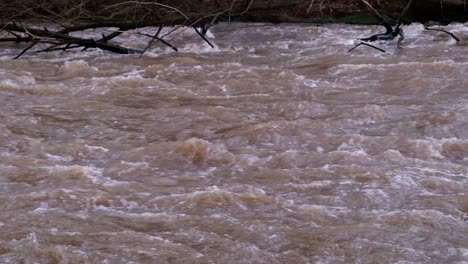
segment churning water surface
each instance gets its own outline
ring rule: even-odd
[[[446,34],[425,30],[419,23],[405,26],[406,39],[398,51],[395,43],[380,43],[386,54],[364,46],[347,53],[357,38],[366,37],[383,29],[375,26],[326,25],[219,24],[211,29],[211,38],[216,46],[211,48],[189,29],[171,34],[168,39],[181,49],[176,53],[158,43],[143,57],[115,55],[99,51],[38,54],[29,53],[17,60],[11,60],[24,46],[1,45],[0,60],[0,263],[266,263],[468,263],[468,24],[452,24],[446,27],[463,40],[458,44]],[[144,48],[147,41],[133,32],[120,40],[124,46]]]

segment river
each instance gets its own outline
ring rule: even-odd
[[[0,58],[0,263],[214,263],[296,264],[315,263],[468,263],[468,24],[451,24],[446,27],[463,40],[458,44],[446,34],[425,30],[421,24],[405,25],[405,39],[400,50],[395,43],[378,43],[387,53],[362,46],[348,53],[358,37],[367,37],[384,29],[377,26],[323,25],[218,24],[209,30],[216,48],[211,48],[189,29],[171,34],[167,39],[180,49],[177,53],[158,43],[144,55],[116,55],[98,50],[27,54],[17,60],[11,60],[24,46],[1,45]],[[119,40],[126,46],[144,49],[146,39],[131,32]]]

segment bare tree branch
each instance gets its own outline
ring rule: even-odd
[[[457,41],[455,42],[460,42],[460,39],[454,34],[448,31],[443,29],[433,28],[425,27],[426,30],[435,31],[441,32],[445,33],[449,35],[454,39]]]
[[[358,47],[362,45],[364,45],[375,49],[380,51],[384,53],[386,53],[386,51],[382,49],[372,45],[364,42],[360,42],[360,43],[356,45],[352,48],[347,52],[351,52]]]
[[[105,11],[112,8],[118,7],[124,5],[132,4],[143,5],[153,5],[162,7],[176,11],[178,13],[184,17],[187,21],[191,21],[189,17],[186,15],[180,10],[172,6],[167,5],[159,3],[153,2],[147,2],[131,1],[127,1],[125,2],[119,3],[112,5],[109,6],[101,10],[101,11]]]

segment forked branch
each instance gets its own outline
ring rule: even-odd
[[[375,49],[384,53],[386,53],[386,51],[382,49],[368,43],[364,42],[360,42],[360,43],[356,45],[352,48],[349,50],[347,51],[349,52],[353,51],[353,50],[362,45],[364,45]]]

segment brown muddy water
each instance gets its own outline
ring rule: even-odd
[[[378,26],[223,24],[212,27],[210,35],[216,47],[212,50],[189,29],[172,35],[172,44],[180,48],[178,54],[158,44],[144,57],[115,55],[99,51],[40,54],[29,53],[18,60],[10,60],[21,48],[2,43],[0,66],[0,263],[288,263],[468,263],[468,24],[452,24],[447,27],[463,39],[459,45],[443,33],[424,31],[420,24],[405,26],[406,39],[401,50],[395,50],[395,43],[380,43],[388,55],[363,46],[347,54],[355,39],[382,31]],[[127,46],[144,48],[145,40],[131,33],[121,40]]]

